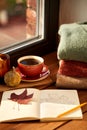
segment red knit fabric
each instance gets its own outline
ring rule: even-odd
[[[61,61],[60,59],[59,64],[58,74],[67,75],[65,76],[79,77],[87,77],[87,63],[83,62],[74,61],[70,61],[66,60],[68,61],[62,60]]]

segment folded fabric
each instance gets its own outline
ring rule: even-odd
[[[74,61],[66,60],[68,61],[64,60],[60,60],[59,63],[58,75],[59,74],[60,74],[73,77],[87,77],[87,63],[85,62]]]
[[[81,61],[87,62],[87,24],[73,23],[69,24],[64,24],[60,26],[59,30],[60,40],[57,52],[57,55],[58,59],[72,60]]]
[[[61,75],[57,75],[56,83],[56,87],[61,88],[75,89],[87,89],[87,78],[78,78],[67,76]]]

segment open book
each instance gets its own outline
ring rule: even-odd
[[[81,108],[80,108],[77,110],[59,118],[58,119],[58,115],[59,115],[64,112],[69,110],[70,109],[74,108],[75,106],[79,105],[79,100],[77,90],[67,90],[59,89],[40,90],[33,88],[23,88],[21,89],[11,90],[3,92],[3,93],[0,106],[0,122],[18,121],[33,120],[50,121],[66,120],[75,119],[81,119],[83,118]]]

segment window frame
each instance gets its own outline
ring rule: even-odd
[[[25,55],[37,55],[41,56],[45,54],[49,53],[57,49],[57,43],[56,36],[58,29],[58,16],[59,12],[58,14],[59,8],[59,0],[45,0],[45,20],[44,18],[45,22],[44,20],[45,24],[45,38],[43,40],[35,42],[34,44],[27,45],[18,49],[14,50],[10,52],[7,53],[10,55],[11,65],[12,67],[15,63],[15,67],[17,64],[17,59],[22,56]],[[26,42],[28,42],[27,40]]]

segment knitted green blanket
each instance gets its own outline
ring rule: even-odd
[[[73,60],[87,62],[87,24],[83,23],[85,24],[77,23],[72,23],[70,24],[65,24],[61,25],[58,32],[60,36],[60,40],[57,52],[57,55],[58,59]]]

